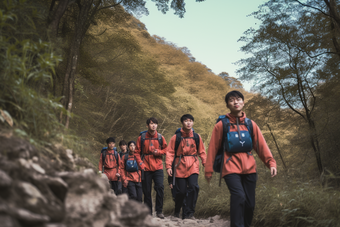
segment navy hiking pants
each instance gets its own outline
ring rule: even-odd
[[[230,218],[231,223],[230,227],[250,227],[252,222],[255,205],[255,192],[257,177],[256,172],[251,174],[229,174],[224,177],[226,183],[231,194],[230,199]]]
[[[152,179],[154,182],[154,189],[156,192],[156,204],[155,209],[157,214],[162,213],[163,207],[164,189],[163,180],[164,178],[163,169],[159,170],[153,171],[144,171],[144,180],[143,178],[142,183],[144,198],[144,203],[148,206],[150,210],[150,214],[152,214],[152,199],[151,195],[152,187]]]
[[[127,188],[128,192],[129,199],[136,200],[134,201],[142,202],[142,186],[141,182],[135,182],[129,181],[128,184]]]

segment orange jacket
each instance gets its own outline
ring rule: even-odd
[[[256,166],[255,159],[250,151],[250,155],[244,152],[236,153],[232,154],[224,151],[224,163],[222,171],[222,178],[226,175],[234,173],[241,174],[245,174],[256,173]],[[268,168],[272,167],[276,167],[276,163],[268,146],[259,128],[256,123],[252,120],[254,138],[253,143],[253,149],[256,151],[260,158]],[[219,149],[222,144],[223,130],[223,125],[221,120],[215,126],[213,130],[208,150],[208,154],[207,161],[205,168],[205,174],[208,178],[212,175],[213,171],[213,164],[217,153]],[[236,123],[236,117],[230,114],[225,115],[228,117],[231,123]],[[244,123],[246,116],[243,111],[243,115],[239,119],[239,123]],[[230,131],[237,131],[237,126],[230,125]],[[247,127],[244,125],[239,125],[240,130],[247,130]],[[230,158],[228,162],[226,161]]]
[[[118,176],[117,178],[116,173],[118,173],[120,174],[119,166],[117,166],[117,161],[114,154],[114,150],[110,150],[112,151],[107,151],[106,154],[104,169],[104,172],[107,176],[110,181],[118,181]],[[102,171],[102,154],[100,155],[99,166],[99,171]],[[120,162],[120,157],[117,153],[118,161],[119,164]]]
[[[121,160],[120,167],[120,171],[123,183],[126,180],[134,182],[141,182],[141,170],[145,168],[145,166],[141,159],[140,159],[139,155],[133,154],[134,155],[129,154],[128,159],[129,160],[134,160],[135,157],[137,162],[139,170],[135,172],[127,172],[125,169],[125,155],[123,155]]]
[[[143,163],[145,164],[145,171],[154,171],[163,169],[162,155],[166,155],[167,145],[166,141],[162,135],[163,144],[161,149],[159,146],[157,131],[156,132],[153,136],[148,133],[150,132],[146,132],[146,139],[144,142],[143,150],[141,153],[141,136],[138,137],[137,142],[136,149],[135,153],[140,156],[144,155]],[[156,148],[158,150],[157,155],[154,155],[153,152]],[[152,138],[152,140],[148,140],[147,138]]]
[[[195,173],[199,174],[199,161],[197,157],[198,155],[202,161],[202,165],[204,166],[206,162],[206,154],[203,142],[199,134],[200,142],[198,152],[197,150],[195,141],[193,138],[183,139],[179,145],[176,155],[175,166],[177,166],[175,169],[177,178],[186,178]],[[172,168],[174,158],[175,154],[175,149],[176,135],[174,135],[169,142],[169,146],[167,150],[166,159],[166,169]],[[181,128],[182,137],[193,137],[193,131],[186,133]],[[194,156],[182,156],[180,160],[179,155],[196,155]],[[179,159],[180,163],[178,165]]]

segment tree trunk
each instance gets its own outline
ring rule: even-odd
[[[60,0],[57,7],[56,11],[51,15],[49,17],[50,23],[49,21],[48,27],[51,31],[51,34],[56,37],[58,34],[59,23],[66,10],[69,3],[69,0]],[[55,1],[52,1],[50,10],[50,14],[52,14],[52,12],[54,5]]]
[[[65,127],[68,128],[73,104],[73,91],[76,72],[77,70],[78,58],[82,41],[90,25],[90,23],[94,16],[97,10],[101,0],[97,1],[95,4],[91,1],[85,0],[82,5],[79,5],[79,11],[76,22],[75,27],[75,32],[71,44],[71,48],[68,62],[65,74],[63,90],[63,104],[67,110],[68,114],[67,113]],[[60,115],[60,121],[62,124],[62,112]]]
[[[309,119],[309,127],[311,132],[310,139],[311,144],[313,148],[316,159],[317,164],[320,175],[323,171],[323,167],[321,159],[321,154],[320,150],[319,143],[315,126],[314,121],[311,119]]]
[[[268,123],[266,123],[269,130],[275,143],[277,149],[279,154],[285,170],[287,169],[286,165],[284,161],[280,150],[274,135],[272,132],[272,131]]]

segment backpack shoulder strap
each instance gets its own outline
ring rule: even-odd
[[[159,149],[162,149],[163,143],[162,135],[159,133],[157,133],[159,145]]]
[[[101,153],[102,157],[102,172],[104,173],[105,160],[106,156],[106,152],[107,150],[106,149],[102,149]]]
[[[146,137],[146,133],[144,130],[143,133],[142,131],[140,135],[141,137],[141,146],[140,144],[141,150],[141,154],[143,154],[144,144],[144,142]]]
[[[128,155],[129,157],[128,151],[124,156],[124,161],[126,166],[126,163],[128,159]]]
[[[176,158],[177,150],[178,148],[182,138],[181,133],[182,132],[178,132],[174,135],[176,135],[175,146],[175,156]]]
[[[199,151],[200,137],[197,133],[193,132],[194,136],[194,138],[196,145],[197,153]]]
[[[253,131],[253,125],[251,119],[247,118],[245,118],[245,124],[247,128],[250,133],[252,138],[254,138]]]
[[[104,164],[105,161],[107,149],[102,149],[101,153],[102,155],[102,161]]]
[[[117,164],[117,168],[119,165],[118,154],[117,149],[114,149],[114,154]]]

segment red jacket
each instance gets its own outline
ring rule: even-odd
[[[143,150],[141,153],[141,136],[138,137],[137,142],[136,149],[135,153],[140,156],[144,155],[144,159],[142,160],[145,165],[145,171],[154,171],[163,169],[162,155],[166,155],[167,145],[166,141],[162,135],[163,144],[161,149],[159,146],[157,131],[156,132],[153,136],[148,133],[150,132],[146,132],[146,140],[144,142]],[[154,155],[153,152],[156,148],[158,150],[157,155]],[[147,139],[148,138],[152,138],[152,140]]]
[[[139,155],[133,154],[134,155],[129,154],[128,159],[129,160],[134,160],[135,157],[139,167],[139,169],[138,172],[127,172],[125,169],[125,165],[126,161],[125,159],[125,155],[123,155],[121,160],[120,167],[120,171],[123,182],[126,180],[134,182],[141,182],[141,170],[145,168],[145,166],[141,159],[140,159]]]
[[[250,155],[244,152],[236,153],[232,154],[224,151],[224,163],[222,171],[222,178],[226,175],[234,173],[241,174],[245,174],[256,173],[256,166],[255,159],[250,151]],[[256,123],[252,120],[254,138],[253,143],[253,149],[256,151],[260,158],[268,168],[272,167],[276,167],[276,163],[268,146],[259,128]],[[213,171],[213,164],[217,153],[219,149],[222,144],[223,130],[223,125],[221,120],[215,126],[213,130],[208,150],[208,154],[207,161],[205,168],[205,174],[208,178],[212,175]],[[228,117],[231,123],[236,123],[236,117],[230,114],[225,115]],[[243,111],[243,115],[239,119],[239,123],[244,123],[246,116]],[[237,131],[237,126],[230,126],[230,131]],[[239,125],[240,130],[247,130],[247,127],[244,125]],[[226,162],[230,156],[231,157],[227,163]]]
[[[200,141],[199,146],[199,150],[197,151],[195,140],[193,138],[183,139],[179,145],[178,149],[175,156],[186,155],[196,155],[194,156],[182,156],[179,165],[179,157],[176,157],[175,166],[178,165],[175,169],[177,178],[186,178],[195,173],[199,174],[199,161],[197,157],[198,155],[202,161],[202,165],[204,166],[206,162],[206,154],[204,145],[200,135],[199,134]],[[175,153],[175,149],[176,135],[174,135],[169,142],[169,146],[167,150],[166,159],[166,169],[172,168]],[[187,134],[181,128],[182,137],[193,137],[193,131]]]
[[[116,173],[120,173],[119,166],[117,166],[117,161],[114,154],[114,150],[110,150],[112,151],[107,151],[106,154],[104,169],[104,172],[107,176],[110,181],[118,181],[118,176],[117,178]],[[99,171],[102,171],[102,165],[103,167],[102,160],[102,154],[100,155],[99,166]],[[120,163],[120,157],[118,153],[117,152],[118,163]]]

